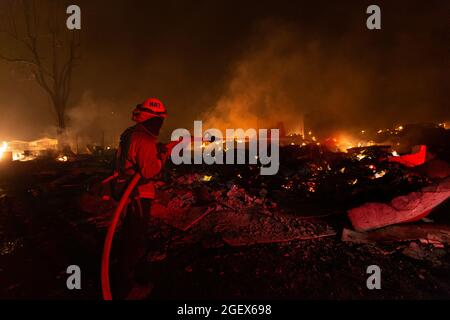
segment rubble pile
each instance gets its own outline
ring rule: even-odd
[[[160,190],[171,198],[163,197],[166,205],[172,208],[204,204],[214,202],[222,209],[239,210],[250,207],[270,213],[279,211],[301,215],[314,215],[321,214],[323,210],[346,210],[359,204],[371,201],[389,201],[396,197],[419,189],[431,183],[428,177],[395,162],[387,161],[390,154],[384,147],[368,147],[351,149],[348,153],[334,153],[321,146],[309,145],[305,147],[295,146],[283,147],[280,151],[280,170],[276,176],[261,176],[257,165],[211,166],[174,166],[165,171]],[[311,213],[307,208],[319,203],[321,208]],[[322,203],[325,197],[327,203]]]
[[[170,163],[158,178],[157,195],[153,205],[152,215],[183,231],[187,231],[200,221],[213,214],[222,217],[216,224],[229,220],[228,224],[237,230],[241,218],[248,222],[243,233],[250,234],[248,243],[275,241],[311,236],[310,232],[288,231],[296,223],[290,218],[282,221],[281,217],[325,217],[333,215],[346,216],[357,231],[366,231],[394,224],[420,220],[450,196],[445,178],[450,170],[447,162],[435,158],[419,166],[403,165],[402,159],[411,159],[409,155],[393,156],[389,146],[372,146],[352,148],[346,153],[329,151],[326,147],[314,144],[304,146],[294,145],[280,147],[280,168],[277,175],[269,176],[260,175],[259,165],[174,165]],[[81,218],[101,229],[108,227],[112,212],[117,204],[113,197],[104,197],[102,193],[108,193],[107,185],[101,187],[91,183],[104,177],[110,172],[103,157],[99,162],[81,159],[60,165],[66,173],[62,175],[49,170],[37,173],[41,182],[28,190],[35,198],[52,194],[63,193],[67,190],[80,190],[89,186],[89,191],[80,197],[80,208],[87,214]],[[283,237],[278,229],[278,225],[287,227]],[[423,145],[419,149],[420,159],[425,158]],[[263,236],[269,229],[273,230],[271,236]],[[402,157],[399,162],[391,159]],[[260,240],[255,238],[258,233]]]
[[[307,288],[321,297],[329,296],[330,280],[325,274],[338,275],[334,295],[341,297],[340,288],[346,288],[345,296],[365,296],[367,290],[355,292],[351,280],[375,260],[383,270],[395,270],[385,285],[396,289],[401,282],[399,291],[385,291],[391,299],[420,292],[426,297],[448,291],[449,250],[450,238],[448,208],[448,179],[450,168],[447,158],[433,157],[434,150],[427,146],[425,164],[410,166],[390,160],[394,156],[388,146],[376,146],[353,148],[344,153],[330,151],[324,146],[312,144],[307,146],[290,145],[280,148],[280,170],[276,176],[261,176],[259,165],[173,165],[169,163],[157,180],[158,188],[151,214],[155,219],[148,234],[151,246],[148,253],[149,269],[158,264],[174,273],[159,272],[157,288],[172,288],[205,295],[204,287],[215,280],[214,292],[225,292],[230,296],[236,297],[236,290],[243,290],[243,296],[252,296],[253,289],[265,278],[260,290],[272,296],[277,291],[296,298]],[[24,253],[31,253],[58,271],[42,268],[42,279],[54,283],[54,296],[65,295],[57,291],[59,280],[54,279],[55,271],[64,275],[74,256],[93,270],[98,270],[98,257],[101,251],[106,231],[117,203],[112,197],[103,197],[109,193],[108,185],[100,187],[98,183],[112,173],[111,165],[104,156],[85,158],[76,155],[65,162],[40,160],[12,163],[0,170],[0,220],[4,230],[0,228],[0,261],[8,272],[15,272],[17,266],[14,259]],[[22,287],[21,282],[12,278],[1,283],[8,295]],[[422,291],[422,284],[413,285],[407,273],[430,281],[429,291]],[[97,274],[92,274],[89,284],[92,295],[98,294]],[[164,297],[165,292],[159,291],[155,296]],[[204,286],[193,287],[194,282]]]
[[[267,243],[274,243],[336,235],[338,230],[327,223],[309,223],[302,218],[325,217],[338,214],[342,217],[348,216],[355,229],[359,231],[371,230],[398,223],[417,221],[423,218],[450,195],[444,182],[438,185],[442,179],[406,165],[398,161],[391,161],[392,155],[388,146],[375,146],[354,148],[345,153],[330,152],[327,148],[315,145],[282,147],[280,151],[281,164],[279,173],[274,176],[260,176],[258,165],[210,166],[199,165],[183,166],[170,166],[159,179],[158,195],[153,206],[152,215],[185,232],[200,223],[196,231],[203,235],[213,232],[226,243],[233,246]],[[411,158],[407,154],[403,159]]]

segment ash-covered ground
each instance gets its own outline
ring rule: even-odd
[[[386,203],[395,198],[443,182],[448,174],[448,148],[428,149],[431,156],[424,165],[412,168],[389,162],[379,148],[367,149],[361,158],[361,150],[354,154],[336,154],[316,146],[291,146],[282,148],[280,172],[275,176],[260,177],[257,166],[167,166],[160,177],[158,196],[152,211],[152,225],[148,233],[148,250],[143,270],[150,279],[153,287],[146,299],[223,299],[246,298],[301,299],[446,299],[450,298],[449,200],[440,204],[424,219],[406,225],[406,232],[394,239],[382,235],[368,241],[353,241],[343,235],[344,231],[353,229],[347,215],[348,210],[372,202]],[[104,239],[115,202],[99,200],[99,182],[111,173],[110,155],[73,156],[66,163],[44,158],[23,162],[2,163],[0,173],[0,299],[101,299],[100,266]],[[67,290],[68,265],[79,265],[82,272],[82,290]],[[367,289],[367,268],[370,264],[381,267],[381,290]],[[427,234],[411,236],[417,228],[425,225],[440,228],[441,236],[436,239]],[[117,258],[113,250],[111,263],[113,272]],[[114,241],[120,241],[120,230]]]

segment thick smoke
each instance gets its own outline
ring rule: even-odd
[[[225,90],[213,108],[204,112],[201,118],[206,121],[208,127],[229,128],[264,128],[277,127],[282,123],[287,133],[299,133],[303,122],[306,130],[317,130],[324,135],[344,130],[348,131],[389,127],[404,123],[446,120],[437,115],[441,96],[433,94],[439,90],[443,73],[438,69],[429,67],[432,61],[423,60],[423,64],[413,64],[408,61],[416,61],[420,55],[419,48],[412,51],[408,49],[413,43],[408,42],[408,36],[400,32],[394,33],[386,40],[363,31],[355,32],[353,28],[332,39],[306,33],[298,26],[280,21],[264,22],[252,38],[243,43],[248,49],[233,66],[232,75]],[[386,52],[372,51],[373,47],[393,39],[398,43]],[[424,40],[422,45],[426,48],[432,42]]]
[[[239,62],[235,63],[231,78],[225,92],[220,98],[214,108],[205,112],[202,116],[208,127],[231,128],[257,128],[276,127],[283,123],[287,133],[299,133],[301,129],[304,118],[311,114],[322,117],[324,121],[328,118],[332,118],[338,123],[357,112],[359,107],[364,105],[365,100],[369,99],[367,70],[362,70],[344,61],[334,62],[325,57],[326,51],[319,40],[309,40],[302,43],[294,30],[287,26],[277,28],[271,23],[266,25],[259,31],[263,33],[254,43],[249,44],[249,49]]]
[[[128,110],[123,110],[109,100],[103,100],[95,97],[92,92],[87,91],[82,96],[78,104],[69,110],[67,116],[69,125],[66,134],[68,140],[71,145],[78,143],[79,147],[88,144],[106,146],[117,146],[120,134],[130,123],[130,115]]]

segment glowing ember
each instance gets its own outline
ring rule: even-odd
[[[61,156],[57,158],[58,161],[63,162],[67,162],[68,161],[68,157],[64,155],[65,156]]]
[[[375,173],[374,178],[375,176],[375,180],[376,179],[383,177],[386,173],[385,169],[384,171],[383,169],[382,171]]]
[[[209,182],[212,178],[212,176],[205,175],[203,178],[203,181]]]
[[[8,146],[7,142],[4,141],[2,144],[2,146],[0,148],[0,159],[2,158],[5,151],[7,150]]]

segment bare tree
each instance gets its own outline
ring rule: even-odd
[[[18,63],[26,65],[27,69],[40,87],[46,92],[49,97],[56,115],[59,135],[63,133],[66,127],[66,121],[65,116],[68,102],[72,87],[73,70],[79,57],[80,41],[80,31],[67,30],[65,20],[67,16],[65,7],[62,1],[54,0],[6,0],[2,0],[2,23],[0,31],[5,38],[4,44],[9,47],[0,52],[0,59],[13,63]]]

